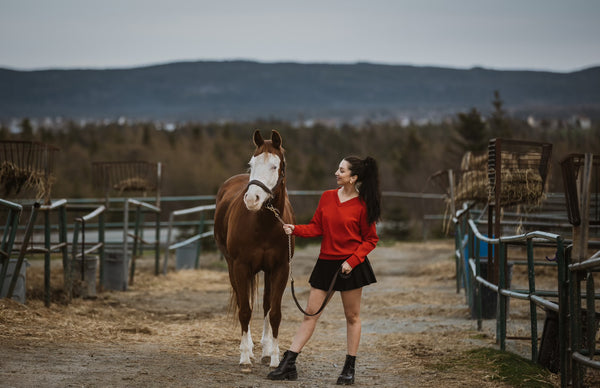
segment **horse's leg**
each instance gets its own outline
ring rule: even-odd
[[[240,359],[240,364],[244,366],[251,366],[251,358],[254,358],[253,349],[253,343],[249,324],[252,312],[250,302],[250,289],[252,282],[252,274],[248,266],[244,265],[236,261],[233,273],[235,279],[238,310],[238,318],[241,326],[242,338],[241,336],[240,350],[241,354]]]
[[[281,307],[282,297],[287,283],[289,267],[286,263],[273,271],[271,275],[271,299],[269,315],[269,321],[273,339],[272,340],[272,344],[270,356],[271,357],[270,366],[273,367],[277,367],[279,363],[279,357],[278,334],[282,316],[281,311]]]
[[[270,362],[270,358],[273,351],[272,349],[273,345],[273,336],[271,326],[269,320],[269,314],[271,306],[271,275],[270,271],[264,271],[264,286],[263,303],[264,319],[262,336],[261,340],[262,350],[261,362]]]

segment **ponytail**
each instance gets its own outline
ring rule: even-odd
[[[381,193],[380,189],[378,164],[374,158],[368,156],[363,160],[354,156],[344,158],[350,165],[351,174],[357,176],[357,187],[359,191],[359,197],[365,202],[367,209],[367,219],[369,224],[379,221],[381,214]]]

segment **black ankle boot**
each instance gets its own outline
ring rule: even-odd
[[[289,350],[284,353],[283,358],[280,362],[278,367],[272,371],[268,374],[267,378],[271,380],[297,380],[297,372],[295,362],[297,357],[299,353]]]
[[[337,385],[350,385],[354,384],[355,364],[356,356],[347,355],[343,369],[337,381]]]

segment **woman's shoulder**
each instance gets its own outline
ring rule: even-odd
[[[322,193],[321,198],[321,199],[325,199],[329,200],[334,199],[337,195],[337,193],[338,189],[330,189],[332,190],[327,190]]]
[[[332,189],[330,190],[325,190],[321,195],[319,202],[322,206],[325,203],[330,203],[328,202],[335,201],[337,194],[337,189]]]

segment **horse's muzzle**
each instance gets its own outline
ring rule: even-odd
[[[272,191],[263,183],[257,180],[252,180],[248,183],[246,192],[243,198],[246,206],[248,210],[252,211],[256,211],[260,210],[263,206],[264,202],[269,199],[272,195]],[[255,189],[260,187],[260,190]]]

